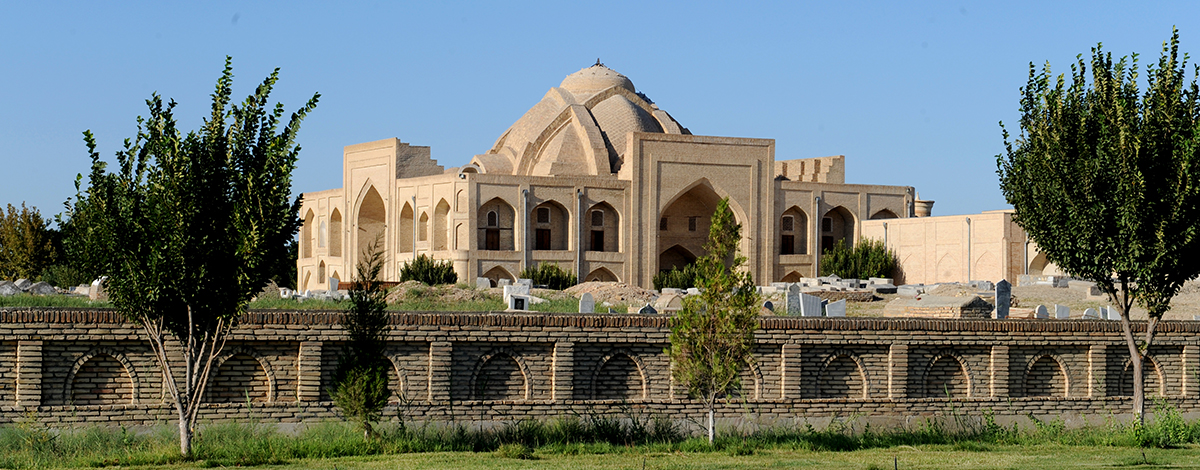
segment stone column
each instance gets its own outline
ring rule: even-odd
[[[1200,346],[1194,345],[1185,345],[1183,349],[1182,361],[1182,366],[1181,395],[1187,397],[1196,396],[1198,391],[1200,391],[1200,383],[1197,383],[1198,375],[1200,375]]]
[[[559,342],[554,345],[553,355],[551,397],[552,401],[563,401],[571,399],[573,391],[574,385],[573,375],[574,371],[574,343],[570,342]]]
[[[429,387],[428,400],[433,403],[447,403],[451,398],[451,376],[452,354],[452,342],[432,342],[430,346],[430,360],[428,381]]]
[[[907,398],[908,392],[909,356],[909,346],[906,344],[894,344],[890,346],[889,355],[888,380],[888,398],[893,400]]]
[[[780,397],[783,399],[797,399],[802,398],[801,387],[802,381],[801,377],[802,371],[802,347],[798,344],[787,343],[782,345],[781,364],[781,393]]]
[[[35,408],[41,404],[42,392],[42,355],[43,341],[19,341],[17,345],[17,371],[16,406],[20,407]]]
[[[297,380],[298,384],[297,391],[297,401],[302,403],[307,402],[316,402],[320,400],[321,391],[322,361],[322,349],[323,343],[319,341],[305,341],[300,343],[297,363],[298,367]]]
[[[1099,398],[1107,396],[1107,345],[1099,344],[1095,344],[1090,346],[1088,353],[1088,397],[1093,398]]]
[[[1009,378],[1009,350],[1008,346],[1000,345],[996,345],[991,348],[990,367],[990,393],[992,397],[1006,397],[1010,396]]]

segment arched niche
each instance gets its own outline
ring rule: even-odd
[[[418,241],[423,242],[428,241],[429,237],[429,216],[427,212],[422,212],[418,221]]]
[[[792,206],[781,215],[777,229],[780,235],[779,246],[779,255],[806,254],[808,246],[808,216],[803,210],[796,206]]]
[[[820,232],[821,236],[821,254],[832,248],[839,240],[844,241],[847,248],[852,247],[854,239],[856,221],[854,215],[849,210],[842,206],[836,206],[825,213],[821,220]]]
[[[495,266],[485,272],[482,277],[488,278],[490,280],[493,287],[498,286],[500,279],[507,279],[514,282],[516,279],[508,270],[500,266]]]
[[[357,246],[359,259],[366,255],[365,251],[377,241],[382,246],[384,242],[384,236],[386,224],[386,210],[383,199],[375,187],[371,186],[364,194],[359,205],[357,220],[358,228]]]
[[[515,219],[515,211],[512,206],[502,199],[494,198],[480,206],[477,215],[477,226],[479,231],[478,244],[478,250],[498,250],[511,251],[515,249],[515,241],[513,228]]]
[[[441,199],[435,208],[434,214],[433,235],[433,241],[434,243],[433,250],[440,251],[444,251],[449,249],[448,241],[449,237],[448,222],[448,215],[450,210],[450,206],[445,199]]]
[[[534,250],[567,250],[569,237],[568,229],[570,216],[568,211],[556,201],[550,200],[539,204],[532,209],[529,219],[530,231],[533,236],[532,245]]]
[[[414,219],[414,209],[407,201],[401,209],[399,218],[398,233],[399,244],[398,249],[399,252],[409,253],[413,251]]]
[[[894,219],[898,217],[894,212],[888,209],[882,209],[877,211],[870,216],[870,219]]]
[[[335,208],[332,212],[330,220],[329,233],[329,252],[330,256],[339,257],[343,257],[343,222],[340,210]]]
[[[306,212],[301,230],[300,242],[301,248],[301,258],[311,258],[313,255],[313,226],[315,222],[314,212],[311,209]]]
[[[609,204],[605,202],[600,202],[589,208],[585,215],[587,251],[616,252],[620,251],[619,242],[619,229],[620,217],[617,211]]]
[[[692,264],[698,257],[686,248],[680,245],[674,245],[662,252],[659,257],[659,267],[660,271],[666,271],[673,268],[678,269],[682,269],[688,265]]]
[[[608,268],[600,267],[590,272],[584,279],[585,282],[589,282],[593,281],[598,282],[619,282],[619,278],[612,272]]]

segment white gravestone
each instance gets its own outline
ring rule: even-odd
[[[1057,319],[1068,319],[1070,315],[1070,311],[1069,307],[1061,305],[1054,305],[1055,317]]]
[[[846,317],[846,300],[844,299],[835,302],[829,303],[826,307],[826,316],[831,317]]]
[[[477,289],[487,289],[491,288],[491,279],[484,277],[476,278],[475,284]]]
[[[822,299],[819,297],[801,293],[799,295],[801,315],[805,317],[818,317],[822,316]]]
[[[578,310],[579,313],[594,313],[595,306],[595,302],[593,296],[589,293],[584,292],[579,301]]]

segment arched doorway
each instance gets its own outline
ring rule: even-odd
[[[534,236],[533,241],[533,250],[568,250],[568,240],[569,214],[563,206],[554,201],[546,201],[534,207],[530,219],[531,231]]]
[[[380,244],[384,244],[383,238],[386,225],[386,210],[382,198],[372,185],[360,201],[357,220],[358,228],[357,248],[359,257],[363,256],[365,250],[378,240]]]
[[[618,234],[619,216],[616,210],[609,203],[601,202],[592,206],[586,214],[587,232],[586,239],[588,243],[587,251],[602,251],[615,252],[619,251],[619,238]]]
[[[806,213],[797,206],[793,206],[784,212],[779,221],[780,244],[779,255],[806,254],[808,245],[807,235],[809,231],[808,226],[808,219]]]
[[[510,251],[515,249],[514,226],[515,211],[512,206],[502,199],[494,198],[480,206],[477,216],[477,226],[479,231],[478,244],[478,250],[505,250]]]
[[[681,257],[689,263],[706,253],[703,247],[707,240],[712,216],[721,197],[717,194],[707,181],[703,180],[679,196],[667,206],[660,216],[658,234],[659,260],[658,271],[668,270],[672,267],[682,268],[687,263],[680,265]]]

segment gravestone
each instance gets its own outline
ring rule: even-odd
[[[780,291],[785,290],[788,288],[788,283],[782,282],[774,282],[770,285]]]
[[[511,280],[512,279],[510,279],[503,278],[498,280],[497,285],[498,287],[502,287],[509,286],[513,284]]]
[[[33,284],[33,282],[27,279],[21,278],[22,279],[17,279],[14,283],[18,289],[24,292],[29,290],[29,289]]]
[[[681,290],[683,289],[675,288],[663,288],[661,292],[664,295],[670,294],[681,295],[683,291]]]
[[[648,303],[637,312],[640,314],[658,314],[657,310]]]
[[[578,306],[578,313],[594,313],[595,306],[595,302],[593,297],[590,293],[584,292],[580,298]]]
[[[843,299],[838,301],[830,303],[826,306],[826,316],[831,317],[846,317],[846,306],[847,304],[845,299]]]
[[[786,315],[800,315],[801,313],[800,286],[793,284],[788,287],[785,301]]]
[[[799,300],[801,315],[805,317],[818,317],[822,316],[822,299],[819,297],[801,293],[799,295]]]
[[[867,280],[872,284],[886,284],[890,285],[893,284],[893,278],[880,278],[872,277]]]
[[[519,285],[505,286],[503,289],[503,296],[504,300],[508,305],[509,301],[509,298],[514,295],[526,295],[530,294],[528,286],[517,284]]]
[[[996,316],[997,319],[1005,319],[1008,317],[1011,305],[1011,284],[1006,280],[1000,280],[995,286],[995,294]]]
[[[1049,319],[1049,314],[1047,308],[1043,305],[1038,305],[1035,309],[1035,317],[1038,319]]]
[[[288,299],[292,298],[293,294],[292,290],[288,288],[280,288],[279,293],[280,298],[283,299]]]
[[[687,289],[686,292],[687,295],[699,295],[701,291],[697,288],[693,287]]]
[[[13,282],[9,281],[0,281],[0,296],[11,296],[20,293],[21,291]]]
[[[532,288],[534,282],[530,279],[518,279],[516,282],[517,285],[523,285],[527,287],[525,288]]]
[[[1084,312],[1082,318],[1088,320],[1095,320],[1100,318],[1100,316],[1095,309],[1091,308],[1087,308]]]
[[[1121,320],[1121,315],[1119,311],[1110,305],[1108,308],[1107,306],[1108,312],[1108,320]]]
[[[507,299],[508,310],[520,311],[527,310],[529,303],[529,298],[527,295],[517,294],[511,294]]]
[[[29,288],[28,293],[36,295],[57,295],[58,293],[56,289],[47,282],[42,281],[34,284]]]
[[[484,277],[476,278],[475,285],[477,289],[487,289],[491,288],[491,279]]]
[[[107,276],[103,276],[93,281],[89,290],[89,300],[95,301],[98,300],[108,300],[108,296],[106,290]]]
[[[897,286],[893,285],[889,283],[876,283],[869,286],[873,291],[878,294],[896,294],[898,290]]]
[[[1055,316],[1056,319],[1069,319],[1070,311],[1069,307],[1055,304],[1057,305],[1054,306]]]
[[[773,312],[774,312],[774,303],[768,300],[763,303],[762,307]]]

